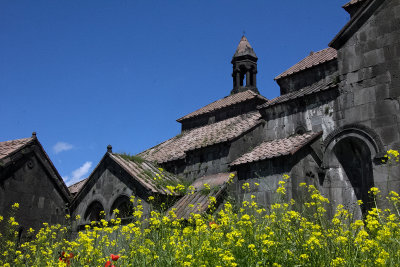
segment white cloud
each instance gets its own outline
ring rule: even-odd
[[[63,177],[63,178],[67,185],[68,186],[80,181],[81,180],[88,174],[90,169],[92,165],[92,162],[87,161],[80,167],[72,172],[71,176],[67,176]]]
[[[58,142],[53,146],[53,150],[55,154],[57,154],[61,152],[71,150],[74,146],[65,142]]]

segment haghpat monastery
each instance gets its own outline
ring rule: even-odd
[[[311,53],[275,78],[280,88],[280,96],[269,100],[259,94],[257,82],[257,56],[246,37],[242,37],[231,61],[233,86],[225,98],[217,100],[177,120],[182,129],[180,134],[135,156],[116,154],[109,145],[105,154],[88,178],[68,188],[34,134],[29,138],[0,142],[0,214],[6,214],[13,203],[20,202],[20,209],[17,218],[21,223],[21,232],[28,227],[40,227],[42,222],[63,223],[66,214],[81,216],[77,229],[90,222],[102,218],[99,211],[105,211],[105,219],[110,220],[116,207],[129,221],[130,196],[135,196],[135,201],[141,200],[145,216],[150,210],[149,197],[153,196],[157,203],[169,202],[179,218],[187,218],[192,213],[207,212],[210,196],[214,196],[219,204],[229,198],[235,201],[247,200],[254,194],[258,203],[265,206],[277,201],[276,190],[283,174],[291,176],[287,185],[287,198],[299,199],[299,184],[303,182],[314,185],[335,205],[342,204],[353,210],[358,218],[371,206],[368,191],[372,186],[379,187],[384,196],[389,190],[400,191],[400,167],[398,163],[389,164],[384,156],[388,149],[400,150],[400,0],[352,0],[343,7],[351,16],[350,20],[334,38],[326,49]],[[195,187],[194,194],[182,196],[177,192],[171,191],[169,186],[175,186],[180,183]],[[203,184],[208,184],[211,188],[205,192]],[[364,204],[361,208],[356,204],[361,199]],[[231,173],[236,177],[229,183]],[[249,188],[242,189],[248,182]]]

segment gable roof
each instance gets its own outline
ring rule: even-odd
[[[6,167],[13,162],[14,155],[22,151],[26,148],[32,145],[36,145],[39,149],[33,151],[38,152],[44,157],[39,157],[39,159],[42,163],[45,169],[51,178],[57,186],[59,191],[66,202],[70,202],[71,198],[71,195],[65,183],[52,162],[43,147],[38,140],[35,133],[33,133],[32,137],[1,142],[0,143],[0,167]]]
[[[28,138],[27,138],[12,140],[8,141],[0,142],[0,159],[2,159],[18,151],[26,145],[33,141],[35,139],[32,137]]]
[[[192,194],[187,194],[174,204],[170,210],[173,210],[176,215],[178,219],[189,219],[191,214],[201,214],[207,212],[211,203],[210,197],[214,197],[217,201],[217,206],[226,189],[228,182],[231,178],[230,177],[230,173],[218,173],[212,175],[204,176],[195,180],[195,182],[191,185],[195,187],[195,192]],[[204,190],[204,184],[210,185],[211,190],[208,192]]]
[[[177,120],[178,122],[201,115],[213,112],[220,109],[234,105],[240,103],[254,99],[259,99],[263,101],[267,101],[268,100],[264,97],[256,93],[251,90],[246,91],[234,94],[218,100],[207,105],[189,114],[182,117]]]
[[[123,155],[114,153],[109,153],[109,156],[126,171],[145,188],[149,190],[154,193],[167,194],[172,195],[170,194],[177,195],[174,193],[169,191],[166,186],[169,185],[176,185],[181,181],[177,177],[172,174],[165,171],[159,168],[152,163],[148,161],[136,160],[132,160]]]
[[[288,93],[277,97],[272,99],[265,103],[256,107],[259,109],[270,107],[275,105],[280,104],[296,99],[300,98],[304,96],[311,95],[317,93],[321,91],[326,91],[330,89],[336,88],[339,86],[336,84],[331,82],[327,84],[326,83],[325,81],[321,81],[323,82],[318,82],[311,85],[303,88],[299,90]]]
[[[75,197],[73,205],[75,207],[79,198],[81,198],[81,192],[85,190],[86,187],[90,186],[90,182],[93,178],[91,177],[99,177],[94,175],[103,163],[110,159],[127,173],[130,177],[132,179],[139,183],[142,187],[152,193],[175,195],[177,194],[168,190],[166,186],[170,185],[174,186],[181,182],[179,178],[159,168],[152,163],[138,157],[114,153],[108,151],[103,157],[89,176],[89,177],[69,187],[69,188]]]
[[[234,166],[268,159],[279,157],[287,155],[292,155],[318,137],[323,134],[320,132],[316,133],[311,132],[300,135],[297,135],[282,139],[278,139],[261,143],[260,145],[256,147],[251,151],[243,155],[231,163],[230,166]]]
[[[329,46],[336,49],[340,49],[343,44],[362,26],[377,9],[385,0],[365,0],[365,2],[362,6],[350,20],[341,30],[334,38],[329,44]]]
[[[163,163],[175,160],[186,158],[186,152],[197,149],[232,140],[250,130],[261,122],[261,116],[259,112],[255,111],[211,124],[185,131],[178,135],[162,143],[139,154],[142,157],[150,161],[154,161],[159,163]]]
[[[310,68],[324,63],[333,60],[337,58],[337,52],[334,48],[328,47],[328,48],[315,52],[311,52],[309,56],[305,57],[305,58],[288,69],[273,79],[277,80],[291,75]]]

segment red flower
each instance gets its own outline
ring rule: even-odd
[[[119,259],[120,255],[116,255],[112,254],[110,256],[113,261],[117,261]]]
[[[68,265],[66,266],[70,266],[70,261],[74,256],[74,254],[72,253],[70,253],[66,255],[65,251],[62,251],[61,256],[60,258],[59,256],[59,261],[65,262]]]
[[[215,228],[218,228],[220,226],[214,221],[210,221],[209,223],[209,227],[212,228],[213,228],[213,224]]]
[[[114,267],[114,265],[111,265],[111,261],[108,260],[105,265],[104,267],[111,267],[109,266]]]

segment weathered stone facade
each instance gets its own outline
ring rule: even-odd
[[[132,156],[116,154],[112,152],[111,146],[108,146],[108,150],[100,162],[88,178],[75,189],[77,193],[74,198],[70,206],[71,212],[75,218],[78,214],[81,218],[75,222],[77,228],[81,228],[92,221],[98,221],[101,219],[109,220],[115,218],[114,209],[119,210],[118,217],[129,221],[132,216],[132,208],[139,203],[143,206],[142,215],[143,219],[149,217],[150,213],[150,208],[149,197],[152,196],[155,202],[173,202],[177,197],[175,193],[168,190],[166,185],[175,185],[180,181],[175,176],[160,170],[151,163]],[[99,213],[104,210],[104,214]],[[134,195],[134,199],[130,198]]]
[[[20,235],[30,228],[39,229],[44,221],[53,224],[65,223],[65,217],[69,212],[68,207],[69,203],[72,198],[65,184],[45,152],[34,134],[32,138],[28,138],[4,142],[0,142],[0,214],[4,216],[9,216],[11,212],[11,206],[15,203],[20,204],[15,216],[19,226]]]
[[[382,162],[386,149],[400,149],[399,109],[400,83],[399,79],[400,67],[399,49],[400,35],[400,0],[370,1],[352,1],[344,7],[353,15],[349,22],[331,43],[329,48],[313,53],[280,75],[275,79],[281,88],[281,96],[265,101],[257,106],[260,124],[244,133],[238,133],[233,139],[225,138],[223,142],[215,143],[205,146],[195,145],[196,149],[182,147],[179,160],[172,156],[159,160],[158,155],[169,147],[163,144],[139,154],[147,159],[156,161],[183,178],[193,181],[202,176],[223,172],[237,171],[238,181],[227,190],[240,201],[249,198],[250,194],[255,194],[259,203],[266,205],[276,201],[275,191],[283,173],[289,174],[291,178],[288,188],[288,197],[295,197],[300,194],[298,185],[302,182],[314,184],[327,196],[331,199],[334,208],[338,203],[354,209],[356,216],[361,216],[362,211],[357,204],[357,199],[364,202],[363,210],[370,208],[369,187],[376,186],[386,193],[390,190],[399,191],[400,173],[398,164],[390,166],[390,174],[387,164]],[[182,123],[182,137],[188,137],[187,142],[197,143],[193,129],[211,128],[219,111],[232,109],[245,115],[244,109],[235,109],[237,103],[229,106],[231,95],[207,106],[184,117],[189,116],[192,127],[185,126],[186,119],[177,120]],[[253,86],[249,79],[245,85],[243,73],[239,68],[235,68],[237,54],[254,59],[258,59],[246,38],[242,38],[232,62],[234,66],[234,88],[241,87],[231,92],[240,94]],[[281,147],[274,147],[273,143],[277,142],[284,147],[289,137],[322,132],[320,137],[288,154],[283,150],[281,155],[274,153]],[[242,189],[242,183],[261,184],[257,187],[252,187],[250,191]],[[210,111],[211,106],[224,106]],[[262,151],[261,146],[267,147],[271,150]],[[174,138],[165,142],[175,144]],[[258,61],[254,60],[250,64],[254,64]],[[226,116],[222,118],[226,120],[230,117]]]

